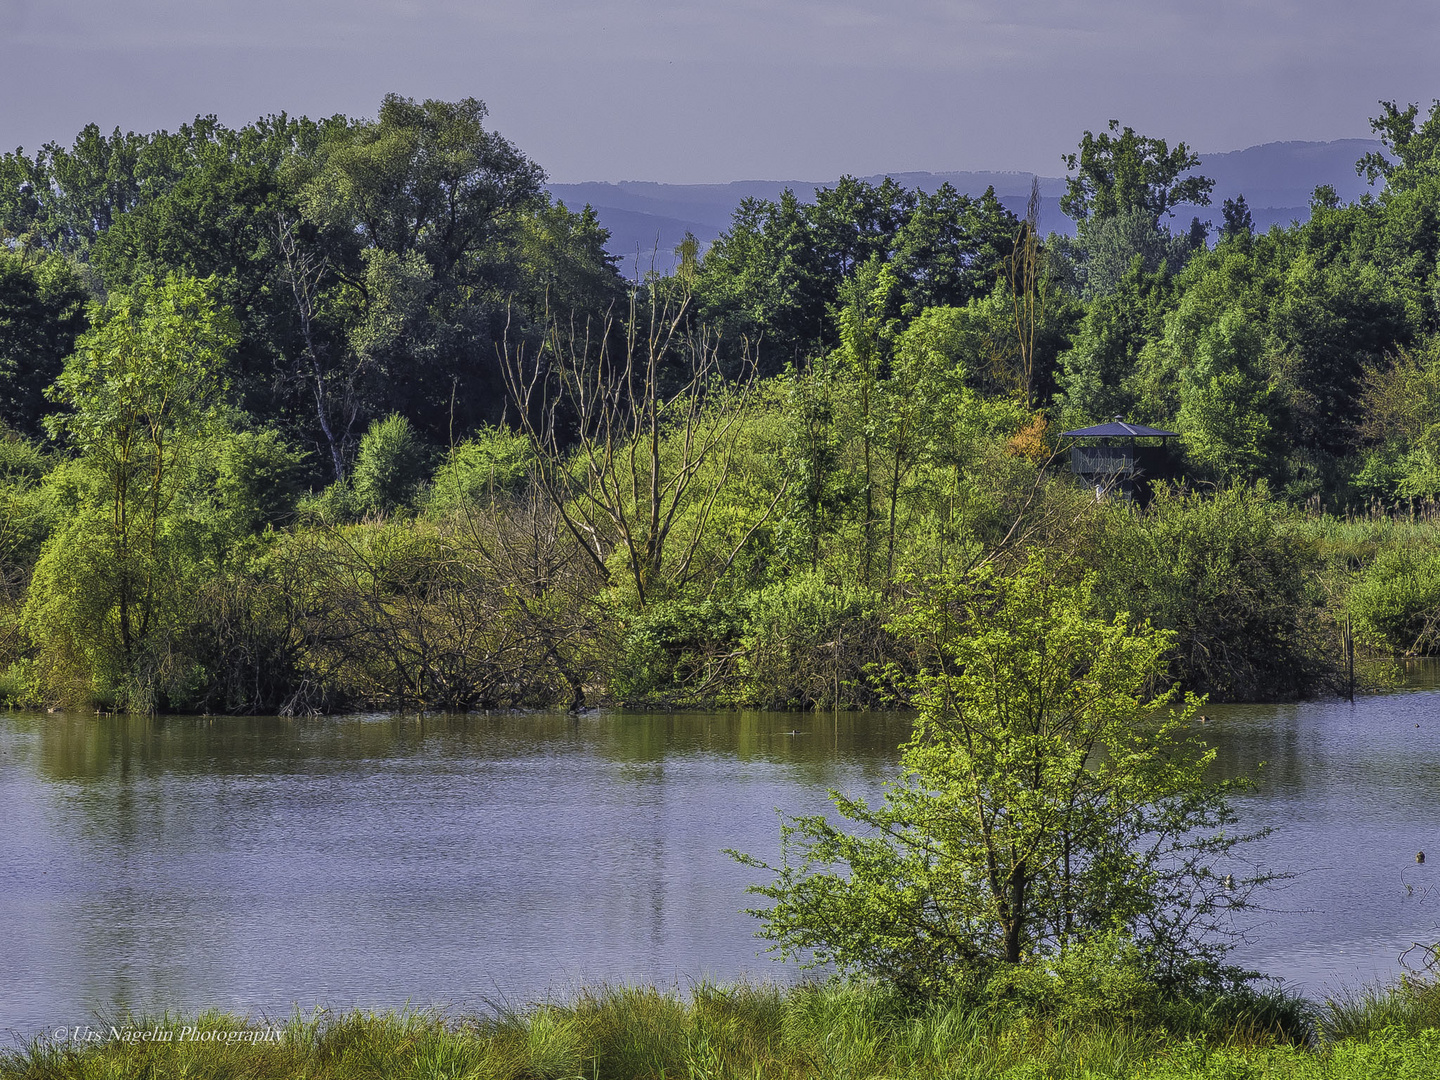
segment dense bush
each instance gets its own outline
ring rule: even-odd
[[[1176,633],[1170,672],[1184,688],[1226,701],[1287,699],[1323,691],[1335,638],[1324,633],[1325,599],[1315,579],[1319,565],[1315,545],[1295,528],[1295,513],[1272,500],[1263,488],[1232,487],[1209,495],[1172,489],[1160,491],[1150,507],[1142,511],[1119,505],[1107,516],[1094,559],[1098,566],[1097,598],[1107,609]]]
[[[501,428],[486,427],[453,448],[435,471],[425,497],[427,509],[433,514],[494,502],[497,496],[513,493],[521,487],[534,464],[534,457],[528,438]]]
[[[737,656],[731,645],[739,635],[742,615],[732,605],[709,599],[698,601],[667,600],[655,602],[624,620],[623,632],[608,687],[618,700],[631,704],[689,704],[726,697],[725,691],[734,685],[733,670]]]
[[[429,451],[408,420],[397,413],[372,423],[361,439],[351,478],[356,508],[361,514],[385,514],[411,507],[422,484],[427,479]]]
[[[1383,550],[1360,574],[1349,592],[1346,609],[1353,619],[1358,638],[1393,655],[1429,655],[1440,649],[1440,550],[1402,546]]]
[[[874,702],[872,670],[899,652],[883,627],[886,602],[874,591],[829,581],[824,574],[811,570],[774,582],[750,595],[739,642],[744,703],[774,708],[839,707],[841,703]]]

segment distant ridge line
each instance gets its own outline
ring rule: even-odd
[[[548,185],[553,196],[575,209],[588,203],[611,234],[610,253],[633,257],[637,251],[670,253],[688,231],[707,245],[729,227],[735,209],[744,198],[778,199],[783,191],[790,188],[802,201],[812,201],[815,189],[833,186],[839,177],[826,180],[740,180],[708,184],[674,184],[642,180],[600,181]],[[1348,203],[1371,189],[1355,171],[1355,162],[1366,153],[1384,149],[1378,140],[1351,138],[1325,142],[1294,140],[1258,144],[1238,150],[1202,154],[1198,171],[1216,181],[1210,207],[1178,207],[1174,218],[1181,228],[1192,215],[1218,222],[1221,201],[1244,194],[1258,229],[1308,218],[1311,194],[1317,185],[1328,184]],[[1040,181],[1042,229],[1073,235],[1075,226],[1058,208],[1067,183],[1063,176],[1044,176],[1018,170],[960,170],[937,172],[912,170],[859,176],[860,180],[877,184],[889,177],[906,186],[932,192],[947,182],[963,193],[979,197],[989,186],[1012,212],[1022,212],[1034,177]]]

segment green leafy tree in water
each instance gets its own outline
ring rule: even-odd
[[[232,318],[213,302],[214,281],[174,277],[145,282],[131,294],[114,296],[92,330],[82,336],[50,394],[67,409],[46,419],[54,435],[63,437],[80,453],[80,504],[73,519],[48,542],[36,569],[25,621],[43,649],[98,687],[147,679],[136,670],[164,630],[173,627],[184,589],[182,545],[171,527],[207,425],[224,389],[222,367],[237,338]]]
[[[902,775],[877,806],[832,792],[839,814],[864,829],[852,834],[820,815],[785,822],[779,868],[742,855],[742,863],[774,872],[773,882],[752,888],[774,904],[756,912],[781,955],[809,954],[812,962],[880,977],[911,993],[928,995],[1009,966],[1050,959],[1117,934],[1132,941],[1157,982],[1183,984],[1223,971],[1227,916],[1268,878],[1231,864],[1239,838],[1223,832],[1235,820],[1227,798],[1238,786],[1205,779],[1215,753],[1185,736],[1198,702],[1177,708],[1172,693],[1151,694],[1174,635],[1093,615],[1088,583],[1069,583],[1038,555],[1012,578],[982,569],[903,620],[896,629],[936,658],[932,670],[915,682],[920,716],[902,755]]]

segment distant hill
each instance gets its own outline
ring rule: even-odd
[[[667,184],[639,181],[551,184],[551,194],[575,210],[589,203],[611,235],[608,250],[620,257],[626,275],[654,266],[663,270],[673,265],[673,251],[688,231],[707,245],[729,226],[733,212],[744,197],[776,199],[787,187],[808,202],[816,188],[833,185],[834,181],[741,181],[725,184]],[[1310,197],[1316,186],[1329,183],[1346,202],[1370,190],[1354,169],[1358,158],[1383,146],[1376,140],[1347,139],[1328,142],[1274,142],[1226,153],[1202,154],[1199,172],[1216,180],[1211,207],[1177,207],[1176,228],[1184,228],[1192,215],[1219,222],[1221,201],[1244,193],[1258,229],[1308,218]],[[1031,173],[972,171],[889,173],[904,186],[932,191],[947,181],[962,192],[978,196],[991,186],[1011,211],[1022,214],[1030,191]],[[1062,177],[1040,177],[1042,229],[1073,236],[1075,224],[1058,209],[1066,185]],[[885,174],[861,178],[879,184]]]

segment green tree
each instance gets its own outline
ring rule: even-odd
[[[225,535],[229,539],[261,532],[268,526],[279,527],[292,521],[301,492],[304,473],[304,455],[298,452],[274,429],[226,431],[213,438],[209,454],[214,479],[207,477],[217,509],[226,520]]]
[[[1136,257],[1113,291],[1095,297],[1088,305],[1070,349],[1062,355],[1061,395],[1056,396],[1065,413],[1077,426],[1119,415],[1130,415],[1137,399],[1132,380],[1144,346],[1163,337],[1165,316],[1175,303],[1176,291],[1172,277],[1167,272],[1146,270],[1143,259]]]
[[[1370,366],[1365,373],[1360,403],[1359,432],[1367,444],[1366,463],[1358,480],[1367,493],[1387,498],[1433,498],[1440,493],[1440,339],[1431,338],[1414,350],[1400,349],[1395,357]]]
[[[746,197],[733,214],[731,227],[714,241],[699,264],[695,285],[697,315],[707,324],[714,325],[732,350],[743,342],[755,351],[761,372],[774,375],[788,364],[799,364],[827,336],[826,305],[835,299],[835,283],[825,274],[808,216],[794,193],[787,189],[776,202]]]
[[[1194,251],[1204,248],[1206,227],[1196,218],[1188,236],[1173,236],[1165,220],[1180,203],[1207,205],[1214,182],[1200,175],[1186,175],[1200,160],[1183,142],[1171,150],[1165,140],[1146,137],[1111,120],[1108,132],[1085,132],[1078,153],[1064,156],[1067,168],[1076,172],[1067,181],[1067,192],[1061,199],[1061,209],[1079,223],[1078,238],[1073,244],[1084,292],[1087,297],[1103,296],[1114,291],[1138,255],[1146,271],[1154,273],[1167,265],[1171,273],[1177,272]]]
[[[934,306],[961,306],[990,292],[1005,269],[1021,224],[996,196],[992,187],[977,199],[960,193],[946,182],[932,194],[916,191],[914,208],[896,233],[892,261],[900,282],[905,314],[912,316]]]
[[[1240,194],[1235,199],[1225,198],[1222,207],[1223,223],[1220,232],[1220,241],[1247,241],[1254,235],[1254,221],[1244,195]]]
[[[383,100],[378,118],[329,129],[312,155],[287,158],[285,180],[300,210],[276,224],[284,292],[300,330],[304,377],[293,382],[313,400],[314,430],[337,479],[341,478],[356,435],[367,421],[398,411],[431,443],[444,444],[481,423],[501,421],[505,397],[497,349],[505,332],[541,334],[547,310],[567,310],[598,317],[620,296],[619,283],[595,217],[547,204],[541,169],[508,140],[485,127],[486,106],[475,99],[418,102],[392,94]]]
[[[47,426],[79,452],[82,475],[78,514],[47,543],[36,569],[25,618],[33,636],[93,679],[118,682],[133,676],[152,643],[176,626],[185,601],[181,544],[171,527],[205,429],[224,390],[223,365],[237,338],[233,319],[213,301],[214,280],[175,277],[145,282],[132,293],[114,295],[92,330],[82,336],[51,393],[68,410],[47,417]]]
[[[0,249],[0,423],[29,436],[39,435],[45,406],[44,390],[61,372],[65,357],[73,350],[77,336],[85,329],[87,294],[76,271],[61,257],[53,256],[36,261]]]
[[[1214,181],[1205,177],[1184,175],[1201,162],[1183,141],[1172,150],[1164,140],[1139,135],[1128,126],[1121,130],[1117,120],[1109,121],[1109,131],[1096,135],[1086,130],[1077,153],[1065,155],[1066,168],[1077,173],[1067,180],[1067,194],[1061,198],[1061,210],[1078,222],[1115,216],[1133,210],[1141,210],[1154,222],[1170,214],[1176,204],[1208,205]]]
[[[1159,980],[1180,980],[1216,969],[1224,954],[1224,920],[1264,875],[1223,888],[1228,856],[1240,839],[1222,831],[1236,820],[1227,799],[1236,786],[1205,779],[1213,754],[1184,734],[1197,703],[1176,710],[1172,693],[1155,692],[1173,636],[1120,615],[1109,621],[1094,615],[1088,585],[1067,581],[1058,568],[1037,555],[1014,577],[980,569],[901,620],[895,629],[935,658],[915,685],[919,717],[902,754],[902,775],[878,806],[834,793],[840,815],[866,830],[852,834],[823,816],[796,818],[783,825],[783,862],[777,869],[741,855],[743,863],[775,872],[774,881],[753,888],[774,904],[756,912],[781,954],[809,953],[815,962],[880,976],[915,994],[939,991],[993,967],[1041,960],[1117,932],[1133,940]]]
[[[1417,124],[1419,105],[1412,103],[1402,110],[1395,101],[1381,101],[1382,115],[1371,119],[1372,129],[1380,138],[1389,153],[1369,152],[1357,162],[1357,172],[1373,183],[1378,179],[1384,179],[1387,186],[1398,191],[1412,188],[1440,174],[1440,100],[1435,100],[1424,120]]]
[[[743,338],[758,351],[760,373],[768,375],[813,358],[818,351],[839,344],[839,325],[828,313],[848,302],[842,294],[846,281],[875,265],[890,265],[896,283],[887,317],[909,319],[931,306],[959,306],[989,293],[1012,251],[1019,222],[990,189],[977,199],[960,193],[947,183],[933,193],[907,189],[890,178],[877,185],[846,176],[833,187],[817,189],[812,204],[802,204],[789,189],[775,202],[747,198],[736,210],[731,228],[717,238],[700,265],[695,286],[699,314],[734,343]]]
[[[1202,334],[1195,358],[1183,373],[1177,422],[1188,457],[1205,472],[1225,482],[1252,482],[1260,477],[1272,459],[1269,445],[1272,432],[1268,414],[1270,391],[1264,376],[1261,337],[1242,312],[1231,310]]]
[[[1142,270],[1147,273],[1168,275],[1179,272],[1195,252],[1195,246],[1185,237],[1172,234],[1145,209],[1132,208],[1110,216],[1092,218],[1082,223],[1077,238],[1072,244],[1078,256],[1083,295],[1091,300],[1109,295],[1121,287],[1125,276],[1138,259]]]
[[[361,440],[351,480],[359,511],[363,513],[387,513],[410,507],[428,471],[428,452],[407,419],[397,413],[372,423]]]

